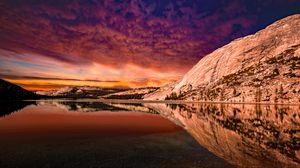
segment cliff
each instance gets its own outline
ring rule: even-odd
[[[300,22],[300,14],[296,14],[285,18],[274,23],[253,35],[237,39],[207,55],[202,59],[180,80],[172,84],[166,86],[153,93],[143,96],[147,100],[154,100],[175,99],[205,101],[223,101],[246,102],[269,102],[296,103],[300,103]]]

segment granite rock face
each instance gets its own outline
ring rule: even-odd
[[[186,100],[211,101],[255,102],[269,102],[296,103],[300,103],[300,14],[296,14],[285,18],[274,23],[253,35],[237,39],[209,54],[198,62],[182,79],[174,83],[161,88],[155,92],[144,96],[144,99],[149,100],[179,99]]]
[[[137,88],[129,89],[124,91],[108,94],[100,97],[100,98],[109,99],[142,99],[144,95],[149,94],[156,91],[159,88],[157,87],[145,87],[141,88]]]

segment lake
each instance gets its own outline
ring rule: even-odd
[[[300,167],[300,106],[296,105],[229,104],[189,103],[141,102],[119,101],[75,100],[38,100],[40,101],[0,102],[0,167],[173,167]]]

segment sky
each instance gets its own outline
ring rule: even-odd
[[[300,13],[300,0],[142,0],[0,0],[0,77],[30,90],[42,90],[70,86],[86,85],[104,87],[135,87],[160,86],[179,79],[194,65],[207,54],[237,38],[257,32],[277,20],[293,14]]]

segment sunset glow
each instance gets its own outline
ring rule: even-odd
[[[0,2],[0,77],[30,90],[40,90],[56,88],[65,86],[86,85],[105,87],[131,87],[160,86],[178,79],[204,56],[219,47],[239,37],[255,32],[276,20],[299,11],[299,1],[293,0],[282,1],[278,0],[256,1],[244,1],[236,0],[226,4],[226,0],[216,1],[163,1],[159,0],[151,1],[83,1],[70,0],[44,1],[27,1],[5,0]]]

